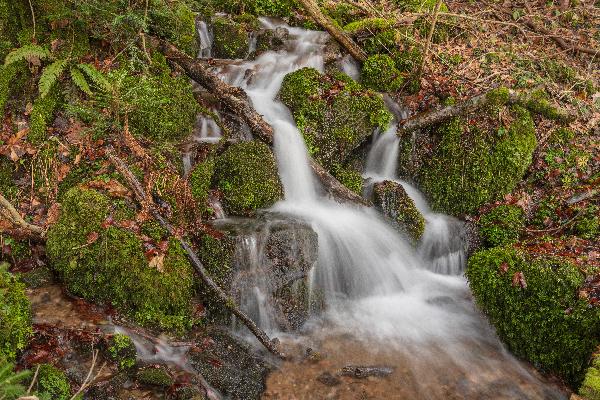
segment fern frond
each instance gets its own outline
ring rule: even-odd
[[[72,67],[70,70],[71,76],[71,78],[74,84],[81,90],[85,93],[90,96],[93,94],[88,83],[80,69],[76,67]]]
[[[18,384],[22,382],[31,376],[31,374],[32,374],[30,370],[24,370],[19,372],[13,373],[8,377],[1,382],[0,381],[0,385],[4,386],[5,385],[14,385]]]
[[[104,75],[94,67],[89,64],[79,64],[78,67],[90,78],[92,82],[96,85],[102,90],[106,92],[112,92],[112,85]]]
[[[50,52],[46,49],[40,46],[36,45],[26,45],[12,51],[6,56],[4,64],[5,66],[23,60],[31,61],[34,59],[45,59],[50,57]]]
[[[49,92],[60,76],[63,72],[67,64],[67,60],[58,60],[53,63],[44,69],[41,75],[39,82],[39,91],[42,98],[46,96]]]

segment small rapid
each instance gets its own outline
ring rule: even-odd
[[[291,34],[284,50],[266,52],[249,61],[237,61],[218,70],[222,80],[245,89],[256,109],[274,129],[276,157],[286,199],[273,206],[275,210],[307,221],[318,235],[318,263],[310,272],[310,294],[324,298],[327,307],[323,315],[315,316],[304,327],[304,336],[308,342],[318,342],[326,348],[330,346],[329,360],[372,360],[377,353],[382,360],[399,366],[392,382],[404,379],[411,382],[401,388],[391,385],[385,398],[397,398],[396,393],[404,393],[412,398],[481,398],[484,393],[492,398],[532,398],[562,398],[559,392],[547,388],[518,361],[507,352],[474,306],[464,277],[465,251],[462,236],[462,223],[453,218],[431,211],[424,197],[414,186],[397,178],[398,142],[394,127],[375,135],[364,175],[372,183],[389,180],[400,183],[426,219],[425,234],[416,248],[374,209],[335,202],[325,196],[310,168],[308,151],[289,111],[276,97],[285,75],[302,67],[312,67],[323,72],[324,66],[322,51],[329,39],[329,34],[285,26]],[[260,315],[259,324],[273,333],[275,321],[266,318],[268,308],[251,314]],[[256,298],[245,302],[252,307],[268,307],[260,290],[255,290]],[[343,60],[342,68],[353,74],[357,71],[352,63]],[[273,29],[279,25],[263,18],[264,28]],[[288,375],[275,383],[284,385]],[[319,398],[309,394],[297,398]],[[290,365],[288,372],[296,370]]]

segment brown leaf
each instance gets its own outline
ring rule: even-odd
[[[161,254],[154,257],[150,260],[149,265],[151,268],[155,268],[160,272],[164,272],[164,260],[165,254]]]
[[[118,180],[111,179],[107,181],[97,180],[91,181],[85,184],[84,187],[94,189],[98,189],[107,191],[110,196],[117,197],[130,197],[130,191],[122,184]]]
[[[524,275],[523,273],[519,271],[514,274],[512,280],[512,286],[515,287],[519,286],[520,288],[525,289],[527,286]]]
[[[503,264],[500,264],[499,268],[502,274],[504,274],[508,271],[509,267],[509,264],[505,262],[501,263]]]
[[[57,222],[60,215],[60,203],[53,203],[49,209],[48,209],[46,221],[46,226],[48,226],[52,225]]]
[[[98,239],[99,238],[99,234],[96,232],[90,232],[87,237],[87,244],[91,244],[95,243]]]

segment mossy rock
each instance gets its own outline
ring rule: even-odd
[[[136,75],[127,75],[120,84],[125,109],[129,110],[128,115],[130,127],[133,134],[151,140],[158,146],[162,146],[167,143],[175,143],[180,141],[192,132],[199,108],[193,94],[192,87],[189,81],[182,77],[174,77],[166,71],[155,75],[144,74],[140,76]]]
[[[178,48],[194,58],[198,55],[199,49],[199,44],[195,21],[196,15],[184,1],[179,1],[173,2],[165,1],[158,7],[153,7],[150,11],[149,15],[153,29],[159,36],[166,38]],[[154,0],[155,4],[158,1]]]
[[[398,91],[402,86],[404,82],[404,79],[399,70],[396,68],[394,60],[389,56],[384,54],[379,54],[368,57],[362,66],[361,75],[362,79],[361,81],[364,86],[378,91],[387,92],[391,92]]]
[[[137,376],[137,380],[141,383],[146,385],[162,387],[163,388],[167,388],[173,385],[175,381],[173,377],[168,372],[165,367],[159,366],[149,366],[138,371]]]
[[[243,59],[248,55],[250,40],[248,32],[245,24],[239,23],[228,17],[224,16],[216,16],[212,18],[212,27],[214,36],[213,45],[213,52],[215,57],[229,59]]]
[[[122,370],[129,370],[135,366],[137,353],[136,348],[132,340],[129,336],[122,334],[115,334],[109,339],[107,349],[110,359],[116,362],[119,369]]]
[[[95,302],[111,304],[134,319],[138,323],[163,329],[183,330],[194,324],[191,315],[191,300],[195,293],[193,269],[186,259],[184,251],[174,239],[170,242],[164,258],[152,266],[146,258],[143,245],[140,239],[130,231],[114,226],[103,227],[103,223],[110,214],[116,218],[119,206],[114,207],[108,198],[97,191],[73,188],[64,195],[59,220],[48,230],[47,253],[52,265],[70,292]]]
[[[359,195],[362,195],[364,183],[364,180],[361,173],[353,168],[336,165],[334,169],[333,173],[336,179],[350,190]]]
[[[363,32],[373,32],[385,30],[390,28],[395,25],[395,20],[375,17],[371,18],[366,18],[356,21],[350,23],[343,27],[345,31],[352,35],[357,35]]]
[[[524,212],[520,207],[512,205],[500,205],[482,216],[479,222],[480,235],[487,245],[491,247],[510,244],[516,242],[519,238],[521,233],[524,228],[525,224]]]
[[[375,184],[373,191],[375,205],[383,212],[385,216],[391,220],[412,239],[416,242],[420,240],[425,230],[425,220],[423,216],[416,207],[415,203],[408,195],[400,183],[389,181],[384,181]]]
[[[25,293],[25,285],[18,281],[17,278],[7,271],[8,263],[0,263],[0,359],[5,357],[10,360],[14,359],[19,351],[23,350],[32,334],[31,317],[31,305]]]
[[[40,364],[37,380],[37,392],[42,394],[43,398],[49,398],[55,400],[69,400],[71,397],[71,386],[64,372],[49,364]]]
[[[441,125],[434,130],[434,136],[441,138],[432,154],[425,155],[415,177],[421,188],[431,199],[432,206],[435,210],[455,215],[474,212],[478,207],[488,202],[500,199],[506,194],[511,192],[522,178],[531,163],[533,153],[537,145],[534,123],[529,112],[518,106],[510,108],[513,120],[509,127],[493,128],[494,124],[484,117],[474,125],[469,125],[459,118],[455,118]],[[410,157],[412,152],[402,152],[404,157]],[[402,159],[400,165],[411,161]]]
[[[277,166],[273,153],[267,145],[258,141],[250,141],[235,144],[231,146],[215,160],[214,179],[219,190],[223,191],[224,199],[224,208],[227,213],[233,215],[252,215],[257,209],[270,207],[283,197],[283,190],[279,180]]]
[[[207,201],[215,166],[214,159],[210,158],[196,165],[195,165],[189,177],[189,183],[192,195],[201,207],[205,207]]]
[[[548,259],[538,258],[510,247],[498,247],[477,252],[469,259],[466,275],[473,294],[478,305],[486,314],[500,337],[517,356],[527,359],[543,370],[558,374],[575,386],[583,379],[585,369],[592,352],[600,340],[600,308],[590,306],[587,301],[578,296],[579,289],[584,281],[584,277],[575,266],[564,260],[557,258]]]
[[[328,170],[333,173],[336,165],[344,165],[353,150],[357,149],[373,132],[376,128],[386,129],[392,118],[379,94],[364,89],[349,77],[340,73],[323,75],[313,68],[303,68],[285,76],[279,95],[280,99],[291,109],[296,123],[302,133],[310,153]]]
[[[579,389],[579,394],[587,400],[600,400],[600,355],[596,355],[586,373],[584,380]]]

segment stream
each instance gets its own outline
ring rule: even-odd
[[[327,198],[309,167],[307,149],[289,111],[276,97],[285,74],[303,67],[312,67],[324,72],[323,50],[329,34],[285,26],[291,34],[284,50],[264,52],[253,61],[236,61],[217,70],[223,80],[246,91],[256,109],[274,127],[276,156],[286,199],[273,206],[274,210],[306,221],[318,235],[318,260],[310,273],[310,295],[324,298],[327,310],[312,318],[295,334],[281,333],[259,286],[245,295],[256,297],[247,311],[270,335],[279,337],[292,359],[284,363],[268,377],[265,399],[561,399],[566,396],[542,377],[530,366],[514,358],[504,347],[473,303],[463,272],[466,260],[462,221],[431,211],[423,195],[415,187],[397,178],[398,143],[394,124],[386,132],[375,132],[364,175],[369,184],[385,180],[395,181],[402,185],[426,219],[425,233],[417,249],[373,209],[335,202]],[[384,366],[392,373],[385,377],[358,378],[337,375],[347,365]],[[342,61],[342,69],[356,76],[357,68],[347,58]],[[263,25],[270,29],[283,25],[262,18]],[[400,107],[387,104],[398,117],[402,116]],[[306,348],[314,349],[309,355],[304,352]],[[209,54],[205,42],[203,55]],[[204,38],[210,36],[204,27]]]

